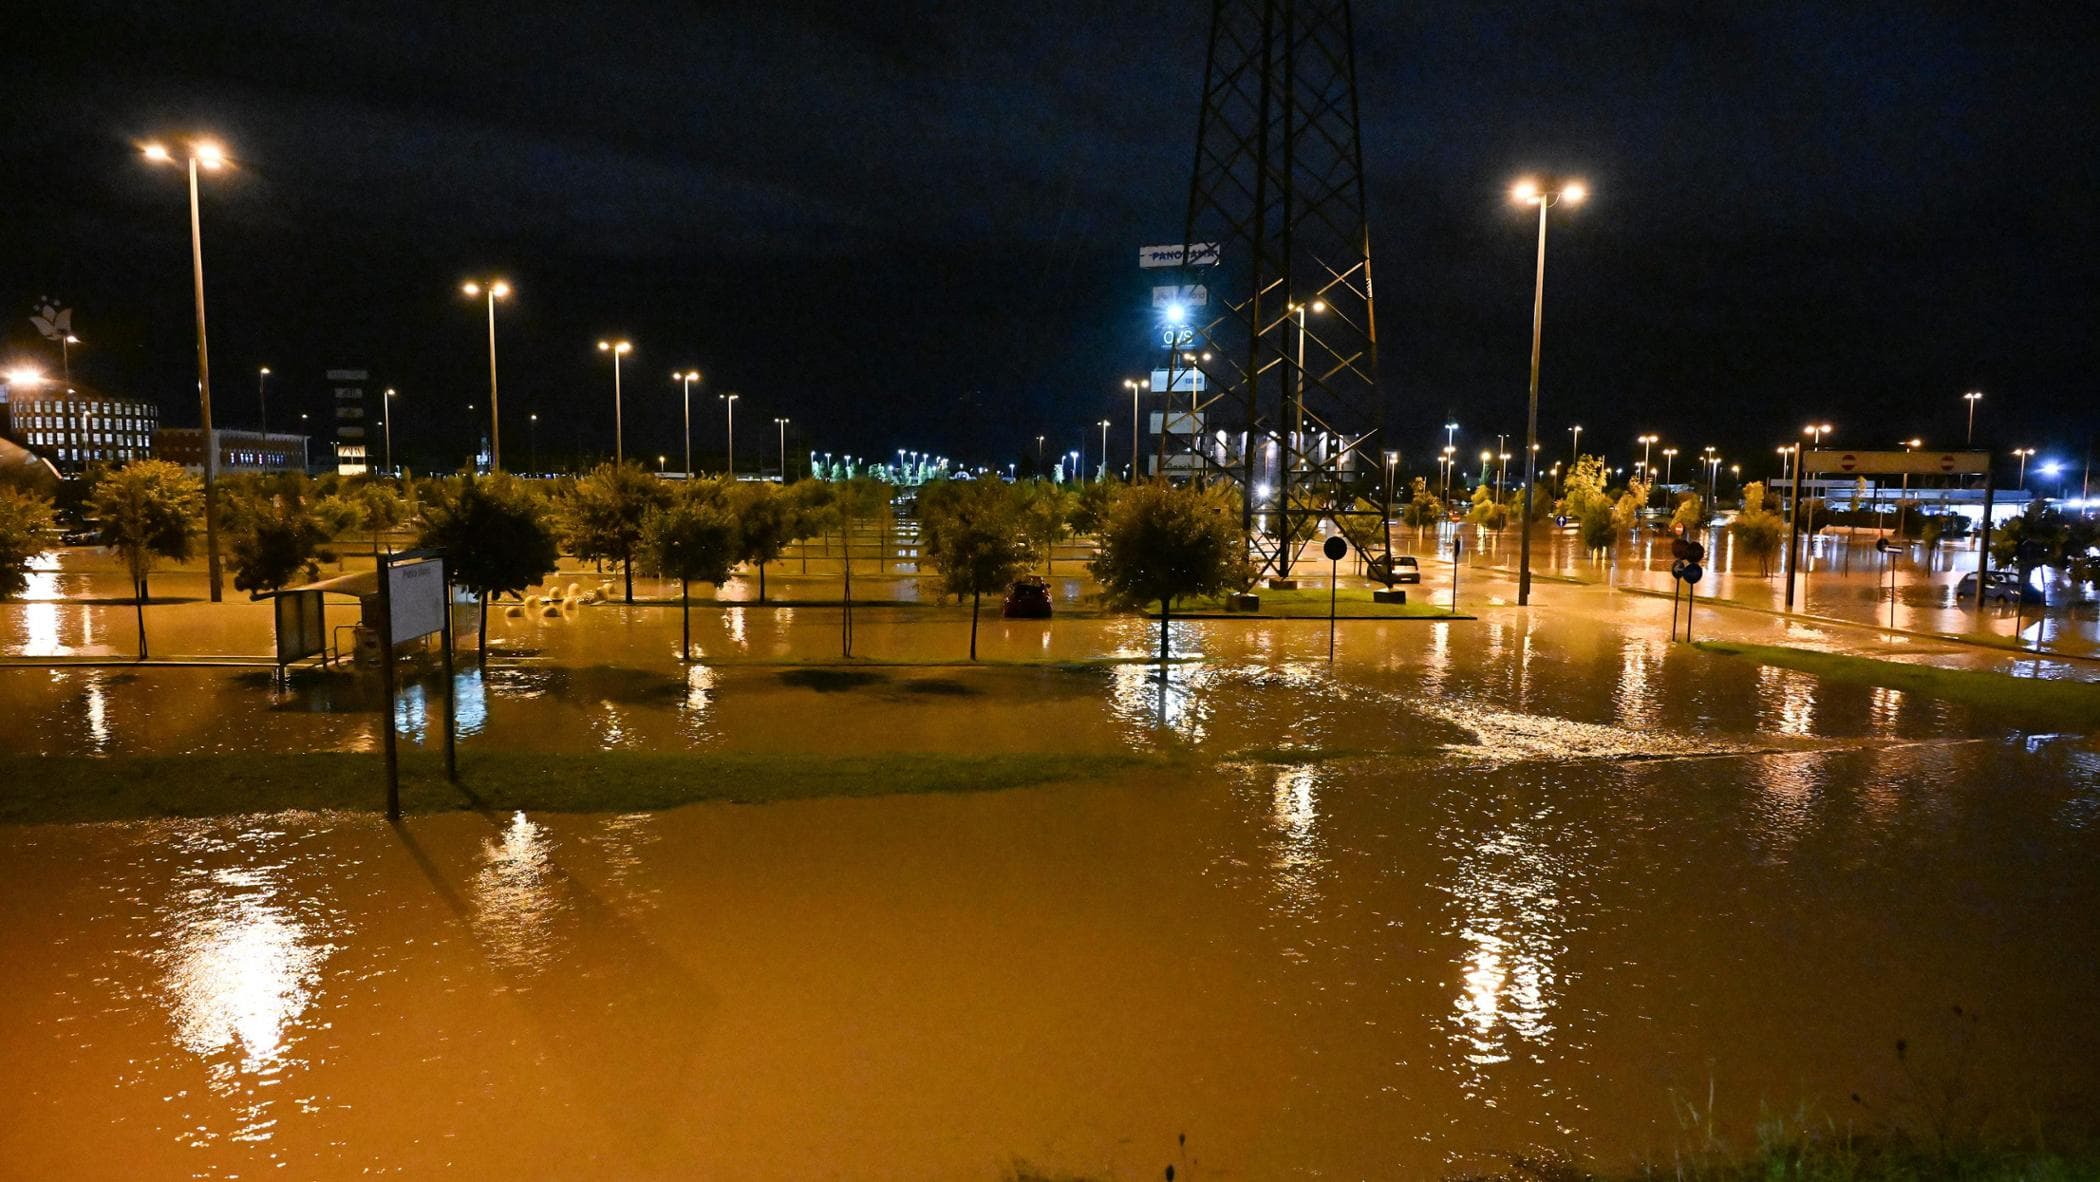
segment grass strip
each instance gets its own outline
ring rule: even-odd
[[[987,791],[1101,779],[1138,768],[1169,766],[1168,757],[1119,753],[962,755],[927,753],[825,756],[791,754],[612,752],[542,754],[510,751],[461,751],[461,786],[446,782],[440,755],[418,751],[401,754],[401,793],[404,812],[433,813],[481,808],[495,811],[620,812],[660,809],[701,802],[761,803],[799,799]],[[66,823],[234,815],[285,810],[380,812],[385,802],[383,760],[375,753],[35,757],[0,755],[0,823]]]
[[[1993,671],[1956,669],[1790,647],[1710,641],[1694,644],[1703,651],[1809,673],[1830,681],[1877,686],[1949,701],[1997,714],[2014,716],[2023,725],[2089,731],[2100,725],[2100,683],[2017,677]]]

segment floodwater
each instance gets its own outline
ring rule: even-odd
[[[836,653],[836,609],[712,608],[694,613],[695,641],[721,665],[679,667],[675,610],[611,608],[501,622],[497,665],[458,678],[468,747],[831,752],[1179,751],[1187,761],[1078,784],[971,794],[697,806],[644,815],[261,815],[217,820],[0,828],[1,1171],[29,1177],[997,1178],[1017,1161],[1087,1176],[1236,1178],[1433,1176],[1539,1146],[1621,1163],[1704,1143],[1683,1106],[1711,1104],[1720,1136],[1747,1145],[1762,1114],[1807,1108],[1843,1120],[1903,1119],[1925,1100],[1893,1054],[1908,1039],[1914,1072],[1951,1073],[1998,1112],[2085,1119],[2100,1076],[2100,747],[1956,706],[1669,647],[1638,596],[1620,625],[1564,616],[1346,625],[1330,669],[1324,621],[1175,623],[1176,667],[1164,686],[1144,666],[823,668],[767,663]],[[47,753],[374,749],[378,704],[354,674],[304,680],[281,692],[252,670],[0,668],[0,749]],[[1157,637],[1145,620],[985,623],[991,658],[1144,654]],[[864,608],[856,647],[879,655],[961,656],[964,623]],[[422,679],[396,714],[411,742],[428,742],[435,681]]]

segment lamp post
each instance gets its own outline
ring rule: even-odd
[[[1535,479],[1538,401],[1545,264],[1549,207],[1559,202],[1580,203],[1586,196],[1586,187],[1579,182],[1562,183],[1557,189],[1543,188],[1536,181],[1525,180],[1514,187],[1513,196],[1519,204],[1536,204],[1539,213],[1535,276],[1534,310],[1527,417],[1527,467],[1522,527],[1520,538],[1519,605],[1528,605],[1531,577],[1529,561],[1531,504]]]
[[[786,417],[776,417],[774,421],[779,433],[779,454],[780,458],[779,483],[784,486],[787,482],[787,472],[785,454],[785,428],[791,420]]]
[[[1384,454],[1386,465],[1386,492],[1383,519],[1383,526],[1385,549],[1389,564],[1391,553],[1391,521],[1395,497],[1395,473],[1400,454],[1397,450],[1387,450]]]
[[[2018,459],[2019,466],[2016,484],[2021,492],[2025,493],[2024,484],[2024,472],[2028,459],[2035,455],[2037,449],[2030,447],[2021,449],[2014,449],[2012,454]]]
[[[1807,425],[1803,430],[1804,435],[1811,436],[1816,447],[1820,448],[1825,435],[1834,431],[1834,427],[1827,423]]]
[[[1967,416],[1968,422],[1966,443],[1973,447],[1973,434],[1976,406],[1983,396],[1981,391],[1971,391],[1964,394],[1963,398],[1967,403]]]
[[[616,341],[600,340],[597,344],[598,350],[612,356],[615,394],[616,465],[624,465],[624,440],[621,389],[621,358],[633,350],[631,343],[624,340]]]
[[[1571,435],[1571,455],[1570,462],[1571,466],[1579,462],[1579,436],[1582,429],[1581,425],[1574,425],[1570,427]]]
[[[507,297],[512,290],[505,280],[491,279],[484,282],[470,281],[462,285],[462,291],[469,296],[484,295],[487,309],[487,329],[491,415],[491,473],[502,471],[500,452],[500,407],[498,393],[494,306],[496,299]]]
[[[727,428],[727,447],[726,464],[728,476],[731,481],[736,480],[736,471],[734,463],[734,405],[741,395],[735,392],[728,392],[718,396],[725,404]]]
[[[1035,437],[1038,445],[1038,465],[1035,476],[1039,479],[1046,475],[1044,457],[1045,436],[1040,434]]]
[[[1667,488],[1672,482],[1671,475],[1674,457],[1679,451],[1675,448],[1665,448],[1662,453],[1665,457],[1665,479],[1664,484]]]
[[[1105,475],[1107,471],[1107,461],[1106,457],[1107,441],[1107,433],[1111,422],[1105,418],[1099,421],[1102,437],[1101,465]]]
[[[1642,480],[1652,482],[1652,445],[1659,441],[1659,437],[1652,433],[1638,436],[1636,440],[1643,445]],[[1652,488],[1644,498],[1644,507],[1652,497]]]
[[[692,383],[703,379],[701,373],[696,370],[688,370],[684,372],[673,372],[672,379],[683,384],[683,400],[684,470],[689,478],[693,473],[692,452],[692,438],[690,408],[690,393]]]
[[[220,454],[212,419],[206,326],[206,311],[202,263],[198,168],[215,171],[228,163],[222,147],[210,141],[191,142],[186,152],[196,328],[201,429],[204,443],[204,490],[208,586],[210,602],[222,601],[222,574],[217,539],[218,512],[215,491]],[[143,146],[144,157],[156,163],[173,162],[174,156],[168,147],[155,143]]]
[[[534,472],[539,472],[539,466],[537,462],[536,439],[536,425],[538,417],[536,412],[528,414],[528,428],[529,462]]]
[[[1139,401],[1142,391],[1149,386],[1149,380],[1132,378],[1124,380],[1123,386],[1130,391],[1132,408],[1131,423],[1131,460],[1129,476],[1129,483],[1135,483],[1137,479],[1140,432],[1140,414]]]
[[[391,407],[399,392],[394,388],[390,387],[383,390],[382,423],[385,452],[385,468],[390,476],[393,471],[391,456],[391,426],[393,415]]]
[[[260,366],[258,372],[258,398],[260,430],[266,444],[268,431],[267,426],[267,379],[272,372],[269,366]]]

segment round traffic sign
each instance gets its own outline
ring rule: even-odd
[[[1670,570],[1674,578],[1682,578],[1683,572],[1691,565],[1688,559],[1678,558],[1671,565]]]
[[[1956,458],[1951,454],[1944,454],[1940,457],[1939,464],[1942,471],[1951,473],[1956,466]]]
[[[1332,561],[1338,562],[1347,555],[1349,546],[1345,539],[1339,535],[1330,535],[1323,545],[1323,554]]]
[[[1702,543],[1696,542],[1689,542],[1686,557],[1690,563],[1695,564],[1702,563],[1706,553],[1706,549]]]
[[[1847,452],[1841,455],[1839,459],[1839,466],[1841,470],[1850,472],[1857,466],[1858,460],[1856,454]]]
[[[1876,538],[1875,547],[1877,551],[1885,554],[1895,548],[1891,543],[1889,539],[1885,537]]]
[[[1694,544],[1684,537],[1680,536],[1673,539],[1671,546],[1672,557],[1680,563],[1692,560],[1693,556],[1692,552]]]
[[[1678,576],[1688,584],[1695,584],[1700,581],[1703,576],[1703,569],[1697,562],[1687,564],[1684,571]]]

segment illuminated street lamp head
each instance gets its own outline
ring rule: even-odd
[[[260,375],[267,376],[272,372],[269,366],[260,366],[259,371]]]
[[[1517,183],[1512,190],[1513,199],[1520,203],[1527,204],[1534,203],[1539,197],[1539,187],[1535,181],[1527,179]]]
[[[172,160],[171,154],[166,146],[157,142],[144,145],[143,153],[148,160],[158,163],[164,163]]]
[[[727,393],[718,395],[719,398],[725,401],[732,402],[740,398],[740,394],[736,393]]]
[[[28,367],[19,367],[8,370],[4,375],[8,384],[12,386],[35,386],[41,384],[44,380],[44,376],[41,371]]]
[[[1310,309],[1314,314],[1321,314],[1325,312],[1327,307],[1324,301],[1315,299],[1311,304]]]
[[[1512,190],[1512,198],[1516,203],[1527,205],[1534,204],[1579,203],[1587,197],[1586,185],[1578,181],[1565,182],[1557,189],[1546,187],[1535,179],[1526,179],[1517,183]]]
[[[622,355],[631,352],[632,346],[630,342],[624,340],[616,342],[602,340],[597,343],[598,351]]]
[[[1566,184],[1561,191],[1562,199],[1570,203],[1579,203],[1586,199],[1587,193],[1586,185],[1579,181]]]
[[[192,145],[193,158],[205,169],[217,169],[225,163],[225,157],[222,148],[214,142],[205,141]]]
[[[491,295],[496,298],[505,298],[511,293],[511,289],[507,282],[497,279],[490,288]]]

